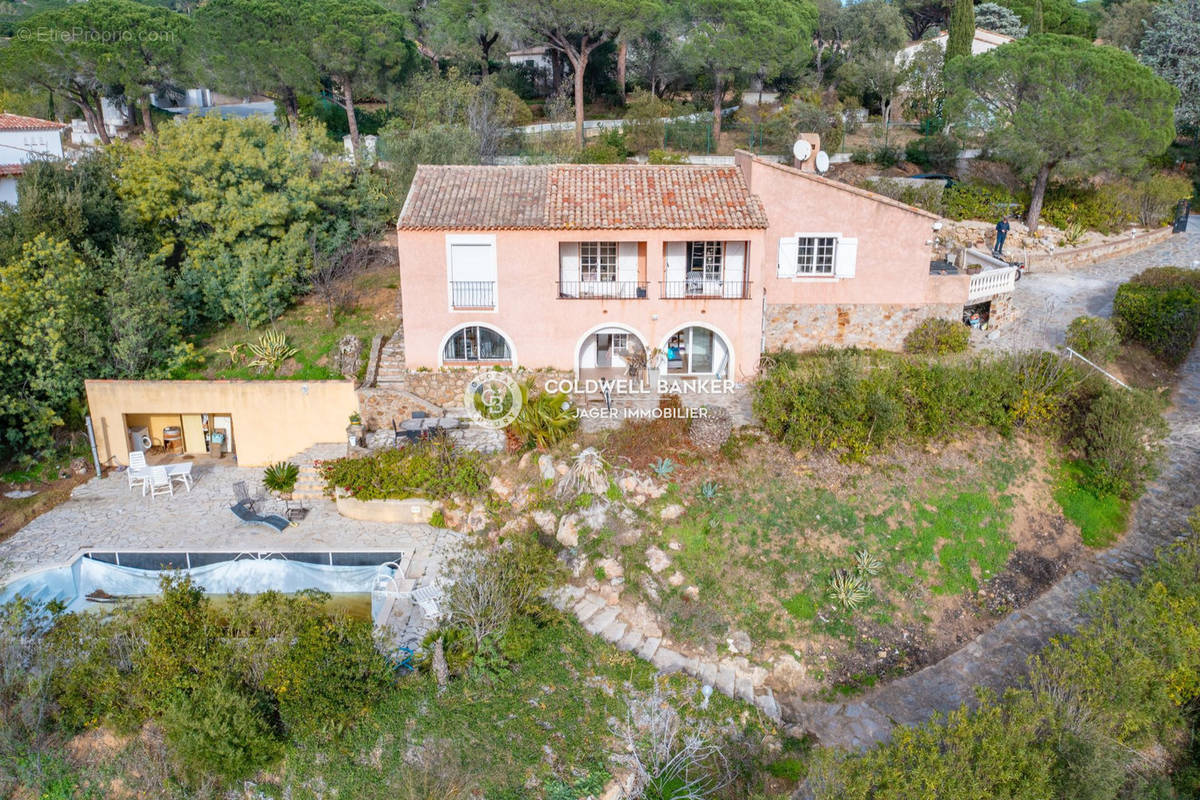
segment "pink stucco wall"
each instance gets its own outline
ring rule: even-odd
[[[736,158],[752,193],[761,197],[769,220],[763,247],[763,280],[768,304],[887,304],[918,305],[931,302],[947,302],[947,285],[931,286],[929,272],[936,215],[904,205],[884,197],[784,165],[754,159],[749,153],[738,151]],[[777,270],[779,239],[799,233],[838,233],[859,239],[855,277],[842,279],[826,277],[778,278]]]
[[[648,347],[661,347],[669,335],[690,324],[706,325],[721,334],[733,351],[730,378],[749,377],[756,368],[761,346],[764,250],[761,230],[653,230],[643,231],[585,230],[418,231],[401,229],[398,238],[406,358],[408,368],[438,368],[445,338],[460,326],[473,323],[487,325],[505,334],[513,347],[516,364],[529,369],[548,368],[573,371],[583,337],[603,326],[623,327],[641,337]],[[648,285],[646,299],[559,299],[559,243],[580,241],[636,241],[645,244],[644,277]],[[747,241],[746,276],[750,283],[750,299],[662,299],[665,242],[702,240]],[[497,264],[496,310],[451,310],[448,286],[447,237],[465,233],[495,235]]]

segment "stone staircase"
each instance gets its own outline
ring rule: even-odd
[[[294,500],[316,500],[325,499],[325,483],[316,466],[316,462],[345,457],[347,453],[347,445],[343,443],[319,443],[289,459],[300,466],[300,474],[292,494]]]
[[[407,374],[404,344],[403,328],[401,327],[385,342],[381,351],[376,376],[376,386],[401,386],[405,383]]]

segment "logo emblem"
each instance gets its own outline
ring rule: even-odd
[[[512,375],[505,372],[488,371],[478,373],[467,384],[464,391],[464,406],[473,420],[479,424],[498,429],[505,428],[517,418],[522,406],[522,394],[520,386]]]

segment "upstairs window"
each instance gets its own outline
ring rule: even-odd
[[[802,275],[833,275],[835,270],[835,258],[837,241],[836,237],[799,237],[798,242],[798,252],[796,272]]]
[[[724,259],[724,242],[716,241],[694,242],[688,242],[687,265],[688,278],[698,278],[708,281],[721,281],[722,267]]]
[[[615,282],[617,278],[617,242],[581,242],[580,247],[580,266],[581,280],[587,282]]]

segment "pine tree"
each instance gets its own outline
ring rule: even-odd
[[[974,0],[952,0],[948,28],[948,35],[946,51],[946,64],[960,56],[970,56],[975,32]]]
[[[1045,33],[1043,10],[1043,0],[1034,0],[1033,20],[1030,26],[1030,35],[1037,35]]]

